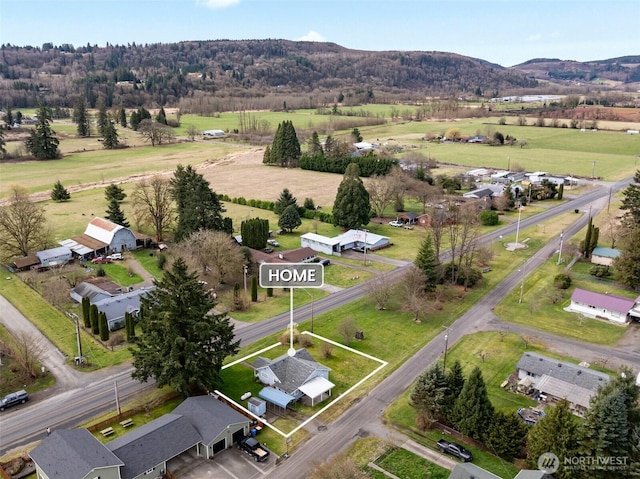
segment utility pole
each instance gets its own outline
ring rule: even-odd
[[[81,340],[79,324],[79,318],[76,318],[75,322],[75,326],[77,339],[77,344],[79,363],[81,364],[83,363],[83,359]]]

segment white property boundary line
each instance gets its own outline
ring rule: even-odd
[[[326,342],[368,359],[380,363],[378,367],[328,404],[288,433],[282,431],[254,414],[243,406],[217,390],[213,392],[222,397],[251,416],[263,423],[268,427],[285,438],[285,439],[290,437],[336,403],[345,397],[351,392],[388,365],[388,362],[346,346],[308,331],[305,331],[300,334],[305,334]],[[244,357],[222,367],[223,370],[245,361],[245,360],[282,345],[278,342],[259,351]]]

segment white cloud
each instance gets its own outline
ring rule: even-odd
[[[206,6],[211,9],[216,9],[225,8],[239,3],[240,0],[197,0],[197,4]]]
[[[540,34],[536,34],[534,35],[529,35],[527,39],[529,41],[534,41],[532,42],[539,41],[542,39],[542,35]]]
[[[307,34],[297,39],[299,41],[324,42],[328,41],[326,39],[326,38],[316,31],[310,30]]]

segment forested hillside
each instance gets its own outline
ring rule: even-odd
[[[40,47],[18,47],[5,44],[0,47],[0,107],[22,108],[35,106],[40,95],[45,95],[50,106],[71,107],[78,94],[84,94],[90,107],[95,107],[98,96],[104,96],[108,107],[115,106],[131,107],[162,105],[178,106],[181,101],[206,97],[259,99],[268,95],[305,97],[306,107],[328,106],[335,102],[356,104],[371,101],[390,101],[395,98],[416,99],[430,96],[483,95],[487,97],[511,93],[536,87],[538,82],[524,74],[479,60],[450,53],[434,52],[360,51],[347,49],[333,43],[301,42],[282,40],[250,40],[240,41],[220,40],[215,41],[182,42],[173,44],[82,46],[45,44]]]

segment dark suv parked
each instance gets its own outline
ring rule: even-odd
[[[28,401],[28,393],[24,390],[23,390],[12,393],[9,394],[0,400],[0,411],[4,411],[5,408],[19,404],[23,404]]]

